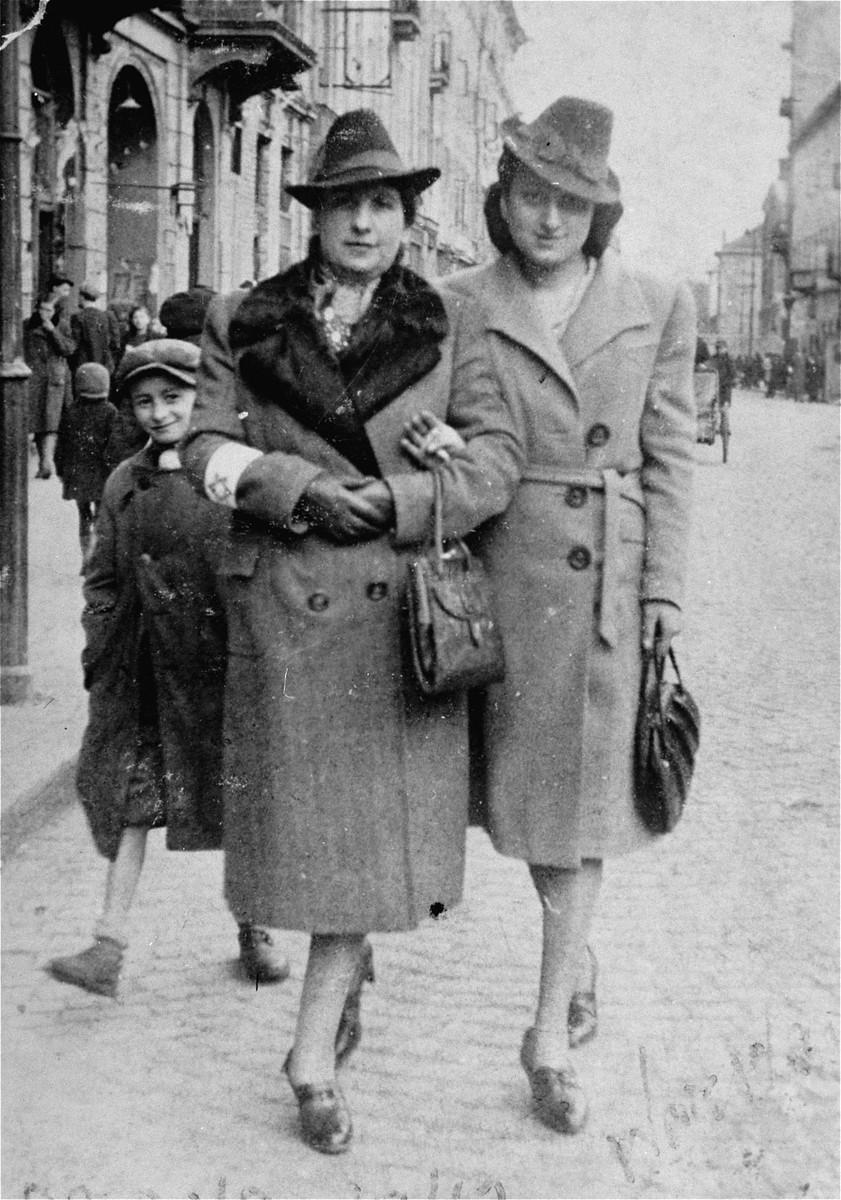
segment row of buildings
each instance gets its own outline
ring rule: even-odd
[[[796,350],[817,356],[823,365],[825,399],[836,400],[841,396],[841,212],[841,169],[838,150],[841,137],[841,85],[839,81],[839,46],[841,10],[835,0],[794,0],[792,7],[792,35],[784,48],[791,53],[791,90],[781,101],[780,116],[790,122],[788,153],[765,197],[763,222],[727,244],[717,253],[715,332],[726,339],[733,355],[746,355],[755,352],[792,356]]]
[[[310,153],[337,114],[366,106],[378,111],[407,162],[441,166],[443,179],[426,196],[408,248],[410,264],[431,275],[480,261],[487,251],[481,201],[499,155],[499,123],[513,110],[505,77],[525,37],[510,1],[408,0],[161,0],[153,6],[134,0],[84,4],[76,0],[20,0],[22,21],[33,23],[17,41],[21,146],[22,290],[24,312],[54,271],[95,282],[119,310],[143,302],[153,311],[169,293],[198,284],[221,290],[269,276],[304,254],[309,234],[308,213],[284,194],[284,184],[304,180]]]

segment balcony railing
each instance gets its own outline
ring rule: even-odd
[[[798,291],[826,290],[827,285],[834,286],[838,284],[841,277],[839,266],[841,259],[841,238],[837,227],[827,227],[792,244],[790,268],[792,287]]]
[[[302,40],[284,18],[295,10],[281,0],[182,0],[182,16],[188,27],[191,51],[190,75],[192,84],[211,79],[226,82],[232,95],[240,101],[261,91],[279,88],[293,91],[297,86],[294,77],[311,68],[316,62],[316,52]]]

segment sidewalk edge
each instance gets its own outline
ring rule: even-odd
[[[16,854],[23,843],[56,817],[76,800],[75,773],[78,755],[74,754],[68,758],[44,780],[25,791],[0,817],[0,861],[5,862]]]

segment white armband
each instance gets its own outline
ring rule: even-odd
[[[238,442],[226,442],[215,450],[208,461],[204,478],[204,486],[207,496],[214,502],[232,508],[236,508],[236,489],[241,475],[252,462],[263,456],[263,452]]]

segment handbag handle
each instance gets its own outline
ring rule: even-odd
[[[470,560],[470,552],[462,539],[456,536],[448,540],[449,548],[445,548],[443,486],[442,465],[450,462],[450,455],[445,449],[437,451],[429,468],[433,477],[433,526],[432,549],[434,557],[434,568],[438,578],[443,577],[446,560],[461,558],[465,563]]]
[[[677,679],[678,686],[683,692],[683,684],[674,650],[670,644],[667,655],[658,656],[654,649],[645,651],[642,676],[642,690],[645,695],[649,690],[648,682],[650,669],[653,665],[655,675],[658,709],[662,715],[662,684],[665,671],[666,660],[670,661]]]

